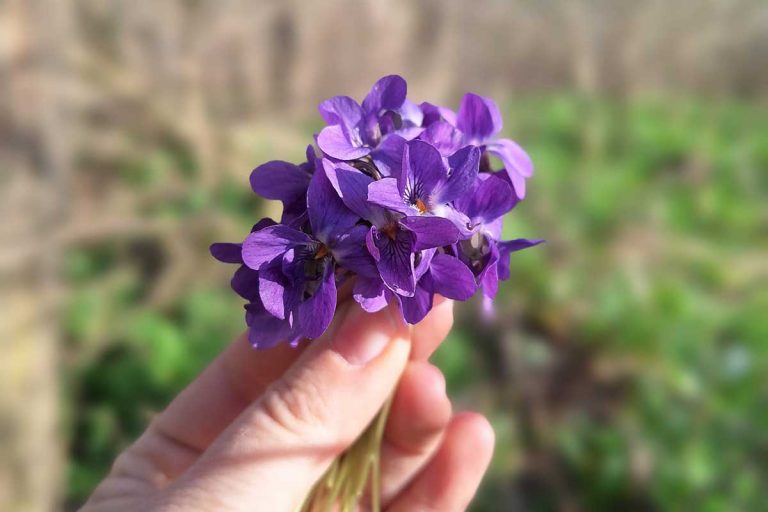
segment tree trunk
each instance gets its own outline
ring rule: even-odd
[[[55,234],[63,221],[69,162],[65,138],[70,127],[65,126],[67,78],[64,62],[68,39],[67,4],[56,0],[12,0],[5,3],[5,12],[0,15],[3,43],[0,55],[0,220],[0,385],[0,510],[32,512],[53,510],[59,504],[61,449],[58,428],[57,346],[56,267],[60,255]]]

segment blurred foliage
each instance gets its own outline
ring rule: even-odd
[[[498,445],[493,466],[473,510],[758,510],[766,504],[768,475],[768,321],[768,111],[751,103],[667,97],[615,102],[564,94],[544,97],[519,97],[509,105],[505,131],[528,149],[538,168],[528,196],[504,225],[508,236],[544,237],[548,244],[513,256],[513,278],[501,288],[494,321],[481,320],[476,303],[461,306],[455,331],[434,357],[448,377],[449,391],[457,401],[488,413],[497,429]],[[82,244],[69,252],[64,263],[65,277],[73,290],[65,311],[70,458],[68,494],[72,504],[82,500],[105,473],[115,455],[143,430],[151,413],[160,410],[243,327],[240,300],[227,289],[227,271],[212,263],[160,306],[150,292],[162,254],[140,239],[120,244]],[[152,219],[197,219],[215,211],[246,231],[264,208],[243,182],[225,178],[212,189],[193,185],[145,216]],[[192,152],[170,141],[164,147],[141,154],[120,166],[121,185],[138,194],[149,194],[199,171]],[[254,150],[254,161],[302,156],[271,154],[268,146]],[[198,248],[204,254],[205,244],[225,237],[213,232]]]

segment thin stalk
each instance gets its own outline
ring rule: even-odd
[[[392,398],[390,397],[363,433],[345,452],[338,456],[296,512],[330,512],[334,510],[341,512],[353,512],[363,496],[366,488],[370,486],[371,512],[381,512],[381,447],[385,425],[389,414]]]

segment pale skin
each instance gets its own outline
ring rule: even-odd
[[[284,346],[266,351],[254,351],[243,336],[235,341],[151,423],[143,435],[117,458],[110,473],[94,492],[81,511],[194,511],[293,512],[338,454],[354,442],[395,389],[390,415],[385,430],[382,451],[382,491],[383,511],[461,511],[467,508],[489,463],[494,445],[494,434],[486,418],[476,413],[453,414],[442,373],[426,360],[452,328],[452,301],[436,299],[435,307],[423,321],[413,328],[404,324],[393,306],[374,314],[365,313],[351,301],[343,301],[327,334],[296,349]]]

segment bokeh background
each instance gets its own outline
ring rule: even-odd
[[[306,143],[321,123],[314,106],[335,93],[362,97],[378,76],[395,72],[408,78],[410,98],[457,104],[463,91],[497,97],[505,115],[505,134],[527,147],[537,167],[528,198],[507,218],[508,237],[546,237],[548,244],[514,255],[512,281],[502,287],[494,322],[482,321],[476,302],[458,307],[456,329],[434,358],[446,373],[457,408],[471,407],[489,414],[499,437],[494,463],[472,511],[767,510],[768,493],[768,4],[759,0],[422,0],[272,0],[0,0],[0,509],[11,511],[74,510],[104,475],[115,456],[180,389],[242,328],[241,303],[228,288],[230,268],[212,261],[206,249],[212,241],[240,239],[257,217],[278,210],[251,195],[247,180],[251,168],[269,159],[300,160]]]

